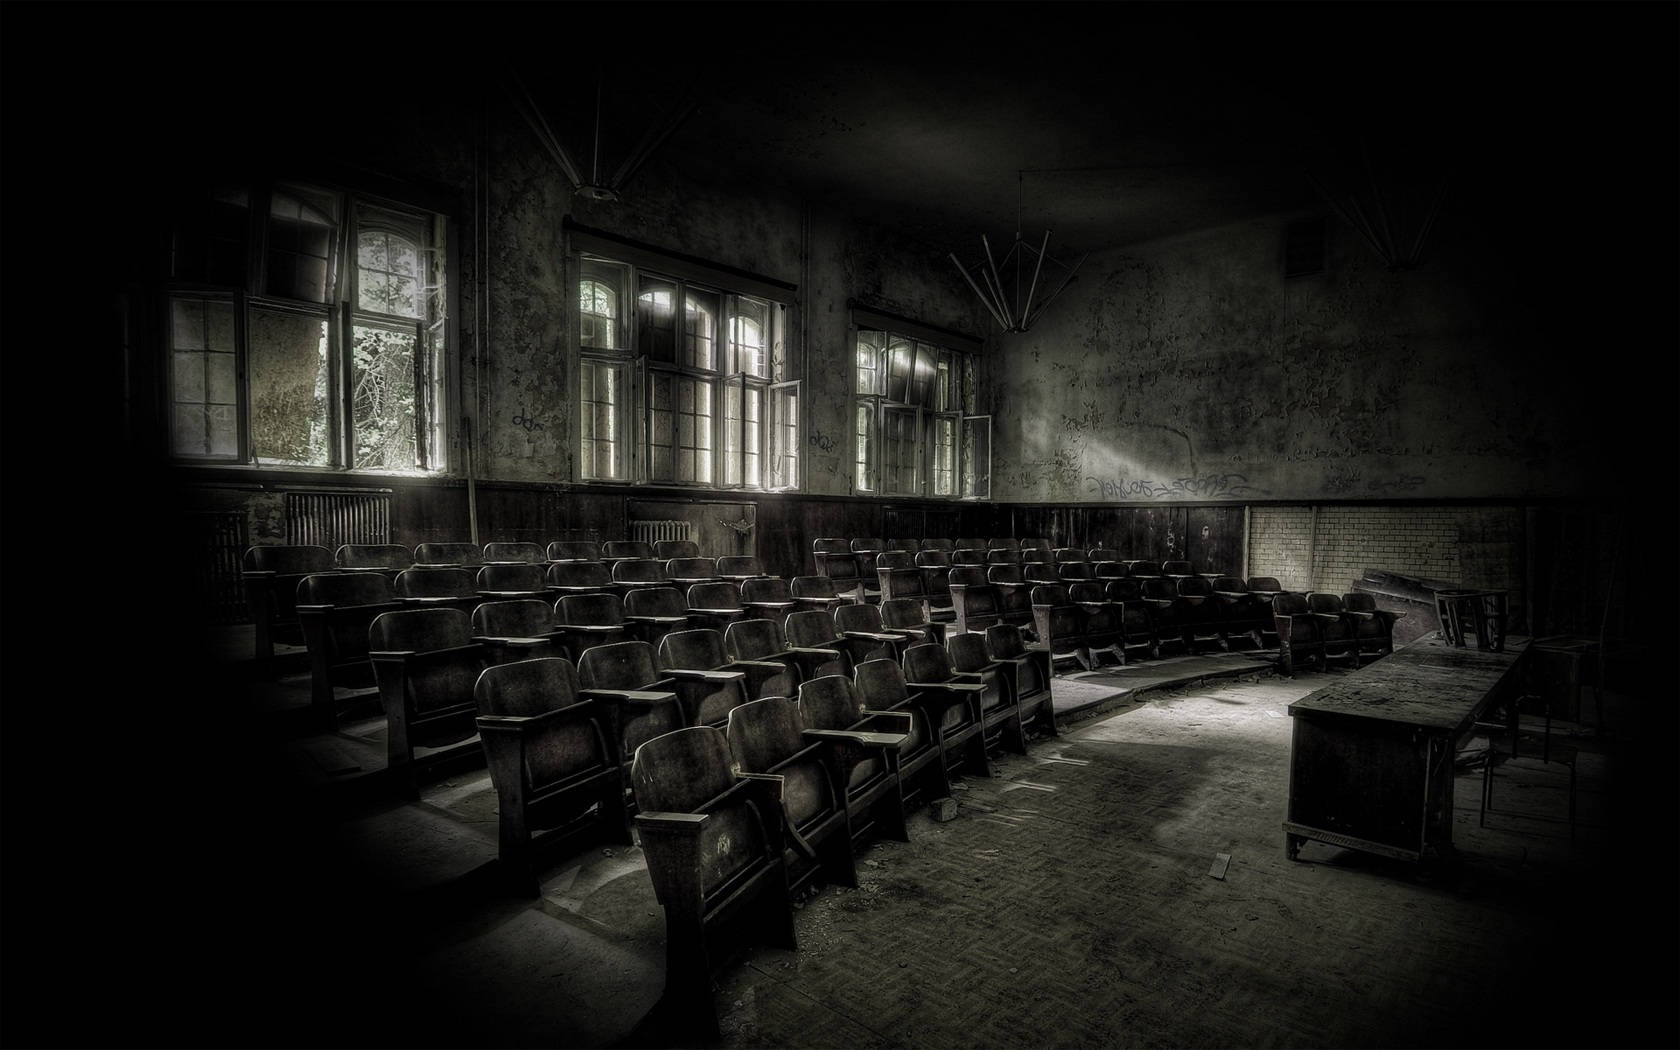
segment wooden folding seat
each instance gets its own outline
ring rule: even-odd
[[[953,565],[972,565],[983,566],[988,563],[988,552],[981,550],[969,548],[952,550],[950,557]]]
[[[918,552],[922,551],[935,550],[943,551],[948,555],[955,550],[955,544],[950,538],[921,538]]]
[[[1008,679],[1018,707],[1019,724],[1024,736],[1028,728],[1040,728],[1048,735],[1059,735],[1053,701],[1053,677],[1048,649],[1038,646],[1029,646],[1016,625],[999,623],[988,628],[984,634],[988,653],[999,665]]]
[[[1102,563],[1120,563],[1122,558],[1118,550],[1114,548],[1100,547],[1087,548],[1085,560],[1095,565]]]
[[[1211,586],[1225,629],[1227,647],[1233,638],[1246,638],[1257,648],[1262,646],[1262,631],[1270,627],[1270,602],[1251,592],[1241,577],[1222,576],[1211,579]]]
[[[653,545],[653,557],[659,560],[666,561],[681,559],[698,558],[702,556],[697,541],[685,539],[665,539],[655,541]]]
[[[1265,648],[1268,637],[1273,644],[1278,644],[1275,621],[1272,607],[1276,596],[1286,590],[1277,578],[1264,576],[1254,576],[1245,580],[1248,591],[1260,602],[1262,607],[1257,612],[1257,621],[1259,625],[1258,643]]]
[[[1002,621],[1016,624],[1036,636],[1036,622],[1032,607],[1031,590],[1037,584],[1027,581],[1020,565],[993,565],[986,568],[987,581],[998,588],[1000,600],[1000,613]]]
[[[610,569],[603,561],[572,560],[550,562],[544,573],[545,587],[555,599],[574,594],[615,593]]]
[[[742,946],[758,941],[794,951],[797,945],[785,858],[781,780],[735,772],[726,734],[707,727],[689,727],[651,739],[637,749],[629,772],[639,811],[633,820],[655,894],[665,913],[666,976],[660,1009],[679,1027],[713,1039],[719,1030],[710,988],[721,961],[739,953]]]
[[[880,606],[859,603],[842,606],[834,611],[833,618],[842,635],[849,639],[860,639],[873,643],[875,647],[853,663],[869,659],[883,658],[897,660],[908,644],[925,640],[918,632],[891,632],[884,626]]]
[[[952,597],[954,607],[960,607],[962,589],[968,586],[988,586],[985,567],[976,565],[952,565],[947,578],[947,588]]]
[[[1055,548],[1051,541],[1042,537],[1023,537],[1018,540],[1018,547],[1022,555],[1022,562],[1033,561],[1038,561],[1054,564],[1053,552]]]
[[[1022,728],[1013,666],[1006,673],[1002,665],[991,657],[984,633],[954,634],[945,643],[953,673],[971,677],[981,682],[980,703],[983,736],[987,748],[993,752],[1005,746],[1023,755],[1028,751]]]
[[[496,562],[483,564],[477,571],[474,583],[483,601],[529,598],[552,602],[557,597],[547,586],[548,563],[544,562]]]
[[[1044,562],[1028,561],[1021,564],[1021,579],[1030,586],[1045,585],[1065,585],[1066,581],[1062,579],[1058,567],[1052,562]]]
[[[661,639],[671,631],[688,629],[699,625],[689,612],[685,595],[675,588],[667,586],[632,590],[622,598],[625,622],[629,625],[631,639],[643,641],[656,648]]]
[[[901,753],[910,740],[914,718],[909,712],[870,712],[861,705],[852,679],[833,674],[801,683],[797,695],[797,712],[806,738],[822,738],[828,745],[844,791],[854,854],[869,835],[875,835],[909,842],[901,768]]]
[[[1147,559],[1130,559],[1125,561],[1127,576],[1142,579],[1161,576],[1160,562]]]
[[[928,697],[912,693],[906,684],[900,663],[876,659],[858,664],[852,678],[856,696],[864,712],[902,714],[909,717],[906,739],[897,752],[899,778],[905,806],[913,809],[933,799],[950,797],[951,783],[939,730],[945,719],[947,706],[964,702],[939,695]]]
[[[791,687],[780,695],[793,695],[798,686],[806,677],[806,668],[812,664],[809,657],[791,651],[780,621],[774,618],[754,617],[732,622],[724,633],[725,650],[730,660],[777,664],[782,668]]]
[[[1105,583],[1111,579],[1126,578],[1126,570],[1123,562],[1116,560],[1105,560],[1091,562],[1093,577],[1096,581]]]
[[[843,600],[864,601],[865,585],[860,569],[858,556],[848,548],[841,550],[826,550],[819,547],[814,548],[815,575],[828,577],[835,595]],[[848,542],[841,540],[832,540],[830,544]],[[824,544],[823,540],[818,539],[814,544]]]
[[[473,689],[486,660],[483,646],[473,640],[470,615],[456,608],[418,608],[385,612],[374,619],[369,629],[369,648],[387,721],[387,771],[398,789],[411,798],[418,798],[420,772],[472,753],[481,755],[475,720],[477,712]]]
[[[599,702],[581,697],[574,664],[560,657],[540,657],[486,667],[475,682],[476,726],[498,803],[498,861],[510,883],[532,897],[540,895],[541,856],[552,849],[590,837],[613,844],[632,844],[619,744],[613,735],[613,713]]]
[[[449,608],[459,610],[469,615],[484,599],[478,589],[475,569],[462,566],[440,565],[416,565],[399,573],[393,583],[393,589],[399,601],[407,608]]]
[[[1083,612],[1083,632],[1085,649],[1093,670],[1102,663],[1100,656],[1105,654],[1121,665],[1126,664],[1124,631],[1119,612],[1108,600],[1105,584],[1092,580],[1073,582],[1067,589],[1068,598]]]
[[[908,598],[924,602],[926,595],[923,576],[914,563],[913,556],[907,552],[885,552],[877,558],[876,575],[880,602],[899,598]]]
[[[1022,564],[1022,551],[1018,548],[994,548],[985,552],[984,565],[1005,565],[1018,566]]]
[[[588,540],[558,540],[548,544],[545,550],[546,557],[549,562],[561,562],[580,561],[597,562],[601,560],[601,548],[599,542]]]
[[[985,581],[952,588],[952,592],[957,598],[954,608],[955,619],[949,635],[983,631],[992,625],[1003,622],[1002,596],[998,588]]]
[[[1278,666],[1284,675],[1293,677],[1298,662],[1315,660],[1325,666],[1325,655],[1318,622],[1312,613],[1306,595],[1295,592],[1282,591],[1272,598],[1272,612],[1279,650]]]
[[[1176,579],[1196,575],[1191,562],[1184,560],[1166,560],[1161,563],[1160,574],[1165,577]]]
[[[482,602],[471,613],[473,638],[484,647],[486,663],[492,665],[532,658],[569,657],[563,636],[556,626],[554,609],[544,600],[523,598]]]
[[[655,560],[653,545],[647,541],[633,540],[611,540],[603,543],[601,550],[602,560],[610,566],[617,561],[626,560]]]
[[[933,644],[943,644],[946,635],[953,632],[954,625],[930,619],[925,601],[907,597],[896,597],[884,601],[880,604],[881,620],[886,630],[918,636]]]
[[[241,576],[255,630],[254,658],[269,669],[273,668],[276,645],[305,646],[296,608],[298,585],[308,575],[337,571],[332,550],[320,545],[254,545],[243,552]]]
[[[653,558],[627,558],[610,562],[611,582],[608,589],[622,597],[637,589],[659,587],[675,587],[666,570],[665,563]]]
[[[1066,586],[1059,583],[1037,584],[1032,589],[1032,606],[1037,641],[1048,649],[1053,668],[1058,661],[1074,660],[1082,669],[1090,670],[1094,664],[1087,650],[1084,630],[1085,616],[1082,609],[1073,602]]]
[[[896,551],[907,552],[913,555],[921,551],[921,544],[918,539],[908,538],[904,539],[887,539],[883,541],[882,551]]]
[[[788,614],[800,608],[809,606],[795,599],[792,594],[789,583],[780,577],[760,576],[739,581],[740,602],[748,617],[762,617],[784,623]],[[835,605],[841,604],[836,600]]]
[[[954,540],[953,549],[953,554],[966,551],[971,552],[978,551],[983,555],[989,548],[991,541],[980,537],[962,537]]]
[[[767,576],[758,557],[753,555],[721,556],[716,560],[716,574],[718,578],[740,584],[747,580]]]
[[[1332,658],[1346,657],[1354,668],[1360,667],[1360,640],[1357,635],[1357,621],[1346,614],[1340,594],[1314,591],[1307,594],[1308,609],[1319,625],[1319,642],[1326,667]]]
[[[740,589],[736,584],[724,581],[691,585],[686,591],[686,601],[690,617],[696,627],[712,628],[721,635],[731,623],[748,617],[748,611],[745,607]]]
[[[693,585],[701,583],[724,582],[718,574],[717,565],[714,559],[695,556],[669,559],[665,562],[666,574],[670,583],[680,589],[685,589]]]
[[[415,565],[462,567],[475,569],[483,565],[483,551],[479,545],[469,542],[424,542],[415,547]]]
[[[1203,643],[1211,641],[1222,651],[1229,651],[1230,645],[1227,637],[1228,625],[1223,612],[1221,600],[1215,595],[1210,578],[1196,575],[1176,578],[1177,592],[1186,604],[1185,625],[1192,652],[1200,652]]]
[[[1178,579],[1164,576],[1140,577],[1140,599],[1151,608],[1158,646],[1170,644],[1181,645],[1184,653],[1194,653],[1195,647],[1190,632],[1193,626],[1190,602],[1178,592]]]
[[[369,627],[377,615],[400,608],[391,580],[381,573],[345,572],[309,575],[298,582],[295,608],[310,657],[311,681],[311,708],[318,725],[335,729],[342,706],[377,697],[378,693],[369,647]]]
[[[994,550],[1019,551],[1022,545],[1015,537],[994,537],[983,541],[986,550]]]
[[[485,543],[483,550],[483,564],[490,564],[507,563],[545,565],[549,562],[545,546],[531,541],[494,541]]]
[[[565,655],[576,663],[581,660],[584,653],[594,646],[634,640],[624,605],[617,595],[607,592],[563,595],[555,603],[553,609],[556,628]]]
[[[802,662],[802,681],[828,674],[851,674],[856,664],[867,658],[879,646],[867,640],[848,638],[841,632],[833,615],[819,610],[799,610],[788,615],[785,628],[789,651],[795,653]]]
[[[723,690],[726,679],[738,683],[740,699],[734,702],[750,702],[770,695],[793,696],[797,688],[797,679],[782,662],[739,659],[729,654],[723,634],[711,629],[699,628],[667,634],[656,653],[659,666],[681,682],[687,675],[715,692]],[[720,724],[727,720],[727,710],[721,706],[722,700],[713,700],[709,697],[702,698],[709,702],[694,706],[704,717],[690,720],[690,724]]]
[[[834,587],[832,578],[817,575],[815,576],[796,576],[789,583],[789,594],[798,604],[796,611],[813,609],[827,612],[851,600],[837,593]]]
[[[349,572],[378,572],[393,580],[399,572],[412,566],[415,560],[413,549],[401,544],[345,544],[338,547],[333,555],[336,568]]]
[[[797,893],[816,880],[855,888],[857,878],[845,784],[827,740],[806,738],[795,700],[790,697],[772,697],[732,709],[726,734],[730,752],[742,774],[781,776],[784,820],[784,863],[787,867],[790,890]]]
[[[960,769],[981,776],[991,776],[991,765],[986,745],[981,704],[984,686],[977,676],[958,674],[952,666],[948,652],[943,645],[930,643],[910,647],[900,660],[906,687],[911,693],[940,706],[937,718],[931,720],[938,729],[947,770]]]
[[[1094,567],[1091,563],[1083,560],[1059,562],[1056,567],[1057,574],[1061,582],[1070,586],[1082,582],[1095,582],[1096,578]]]
[[[915,563],[923,578],[923,590],[929,606],[930,619],[953,621],[955,617],[954,597],[951,592],[949,579],[952,567],[948,553],[941,551],[916,552]]]
[[[1143,597],[1143,579],[1134,576],[1108,580],[1103,586],[1105,598],[1115,610],[1122,632],[1122,651],[1127,656],[1141,648],[1145,657],[1160,658],[1159,639],[1155,615],[1156,606]]]
[[[646,741],[686,726],[685,715],[673,681],[658,670],[654,648],[643,641],[626,641],[589,647],[576,663],[580,695],[601,702],[613,712],[614,735],[619,744],[621,765],[628,772],[637,748]]]
[[[1380,609],[1376,605],[1375,596],[1367,592],[1351,592],[1342,595],[1344,611],[1353,622],[1361,653],[1376,656],[1386,655],[1393,652],[1393,624],[1407,613]]]

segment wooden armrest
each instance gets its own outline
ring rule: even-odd
[[[693,813],[654,811],[641,811],[634,816],[635,824],[655,830],[698,832],[711,818],[708,813]]]
[[[474,641],[483,644],[490,644],[501,645],[518,648],[532,648],[549,644],[550,639],[543,637],[509,636],[474,636]]]
[[[674,668],[664,670],[667,675],[677,678],[702,681],[719,684],[743,680],[745,676],[744,672],[706,669]]]
[[[752,659],[732,660],[728,667],[733,668],[738,667],[750,670],[759,670],[780,673],[787,671],[787,664],[779,661]]]
[[[560,708],[553,709],[528,716],[480,715],[475,718],[480,731],[493,730],[503,732],[522,732],[547,722],[574,721],[599,717],[599,709],[593,701],[581,700]]]
[[[846,631],[842,634],[848,638],[854,638],[873,641],[896,641],[901,639],[904,635],[893,632]]]
[[[909,711],[883,711],[872,713],[862,719],[851,728],[855,731],[898,733],[908,734],[913,727],[914,717]],[[895,728],[883,728],[890,725]]]
[[[597,699],[614,702],[649,705],[675,700],[675,694],[668,691],[640,690],[624,690],[601,688],[579,689],[579,695],[592,699]]]
[[[865,746],[881,746],[893,748],[900,748],[908,738],[908,733],[892,733],[868,731],[842,730],[804,730],[803,735],[807,738],[853,742]]]
[[[958,692],[977,693],[983,691],[984,687],[982,683],[956,680],[949,680],[944,682],[906,682],[906,688],[929,690],[946,690]]]
[[[632,615],[626,614],[624,618],[627,622],[636,623],[661,624],[672,624],[688,622],[689,617],[685,615],[666,616],[662,615]]]
[[[836,648],[821,647],[789,646],[788,652],[797,654],[818,655],[829,657],[840,655],[840,650]]]

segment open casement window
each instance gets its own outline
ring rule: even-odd
[[[991,416],[964,416],[960,421],[959,458],[961,465],[961,497],[965,499],[990,500],[991,453],[990,448]]]
[[[704,281],[685,273],[685,263],[640,248],[624,247],[627,258],[616,259],[579,245],[577,275],[580,432],[580,479],[751,489],[789,489],[799,484],[799,380],[793,376],[786,341],[788,305],[774,296],[791,294],[764,284],[766,296],[728,287],[731,275],[694,264],[709,275]],[[596,236],[574,234],[574,245],[597,242]],[[756,279],[741,277],[743,284],[760,285]]]
[[[964,482],[972,468],[964,458],[973,443],[965,444],[963,409],[972,400],[971,363],[968,355],[913,336],[860,324],[855,338],[855,377],[856,389],[854,439],[855,486],[860,491],[880,494],[958,498],[966,495]]]
[[[179,216],[173,244],[166,341],[169,371],[171,449],[184,460],[410,473],[444,469],[443,376],[448,327],[448,295],[443,263],[445,221],[440,215],[367,201],[352,193],[301,185],[217,192],[207,208]]]

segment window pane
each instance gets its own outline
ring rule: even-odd
[[[170,354],[171,450],[181,456],[226,458],[237,455],[237,393],[233,303],[193,299],[171,300]]]
[[[587,479],[614,480],[624,477],[621,464],[619,424],[622,417],[621,403],[624,381],[624,366],[584,359],[580,375],[581,465],[583,477]]]
[[[779,382],[794,379],[786,341],[787,309],[783,304],[771,303],[769,313],[769,328],[768,337],[770,344],[770,375],[773,380]]]
[[[674,378],[668,374],[652,373],[649,377],[648,390],[649,412],[649,444],[648,475],[650,480],[663,481],[675,480],[675,431]]]
[[[915,410],[887,406],[882,409],[881,471],[881,492],[896,494],[916,494],[916,467],[918,445],[916,431],[918,414]]]
[[[742,428],[744,424],[742,413],[743,392],[741,381],[725,384],[724,392],[723,484],[728,485],[739,485],[742,473],[741,457],[743,441]]]
[[[939,416],[932,419],[931,452],[932,456],[931,473],[932,494],[940,496],[955,496],[955,485],[957,418],[953,416]]]
[[[677,480],[708,484],[713,481],[713,383],[681,377],[678,381],[679,392],[677,452]]]
[[[935,368],[936,348],[919,342],[916,346],[914,367],[908,400],[910,403],[929,408],[933,407]]]
[[[716,369],[718,328],[721,309],[720,296],[715,293],[691,290],[685,296],[683,362],[687,367],[711,371]]]
[[[797,383],[774,386],[770,392],[771,435],[770,474],[768,486],[772,488],[787,488],[799,485],[799,387]]]
[[[606,350],[623,348],[623,290],[627,285],[627,269],[622,265],[594,259],[583,259],[580,267],[579,296],[579,340],[582,347]]]
[[[339,219],[340,210],[337,198],[330,194],[293,189],[275,192],[272,197],[268,226],[266,291],[271,295],[316,303],[328,303],[331,291],[333,242]]]
[[[885,343],[885,332],[863,329],[858,332],[856,344],[857,392],[859,396],[881,394],[881,366]]]
[[[769,303],[741,296],[734,296],[729,338],[729,360],[724,370],[760,377],[768,376]]]
[[[416,444],[416,398],[415,365],[416,333],[357,325],[352,328],[351,395],[353,419],[353,465],[359,468],[411,472],[419,466]]]
[[[422,317],[423,300],[420,293],[419,254],[418,245],[412,240],[390,231],[376,229],[359,232],[358,240],[357,301],[360,310],[414,318]]]
[[[749,385],[745,391],[744,463],[745,485],[756,488],[763,485],[763,392],[761,388]]]
[[[893,335],[887,349],[887,359],[886,396],[889,401],[904,403],[909,400],[910,378],[914,365],[914,348],[912,342]]]
[[[987,416],[963,418],[961,432],[962,496],[968,498],[990,499],[990,429],[991,417]]]
[[[935,378],[935,402],[933,406],[936,410],[953,412],[961,410],[958,379],[954,352],[940,349],[937,353],[937,372]]]
[[[250,371],[252,452],[259,460],[274,463],[325,466],[330,462],[329,402],[330,398],[329,325],[325,314],[302,314],[252,308],[249,317],[249,365]]]
[[[669,363],[676,361],[676,304],[677,288],[674,282],[643,275],[639,280],[637,310],[638,335],[637,348],[652,360]]]
[[[247,284],[249,229],[249,192],[242,188],[220,190],[196,208],[187,210],[177,216],[173,231],[171,249],[171,275],[178,280],[195,281],[232,288],[246,289]]]
[[[856,406],[855,441],[856,452],[855,463],[857,489],[864,491],[874,491],[876,487],[872,466],[875,460],[874,419],[874,406],[872,401],[860,400]]]

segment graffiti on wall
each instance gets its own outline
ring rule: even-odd
[[[1224,474],[1211,474],[1201,477],[1179,477],[1166,484],[1144,479],[1108,479],[1086,476],[1086,491],[1097,494],[1103,500],[1192,498],[1201,499],[1247,496],[1264,496],[1265,492],[1247,484],[1246,475],[1228,473]]]

